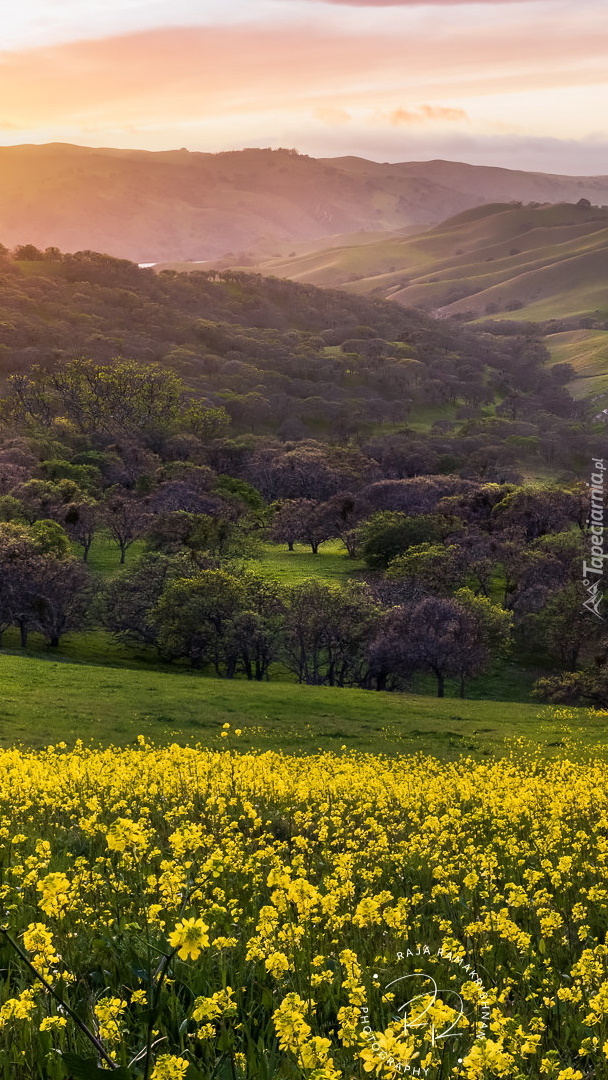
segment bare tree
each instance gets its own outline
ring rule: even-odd
[[[108,491],[103,501],[102,512],[102,519],[110,534],[120,551],[120,564],[124,564],[127,550],[135,541],[143,536],[149,520],[149,515],[144,509],[140,500],[132,494],[119,488],[113,488]]]

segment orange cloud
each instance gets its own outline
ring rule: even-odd
[[[408,110],[401,108],[393,111],[389,116],[390,123],[395,126],[417,124],[424,124],[430,121],[459,121],[468,119],[466,112],[459,108],[432,106],[424,103],[415,110]]]
[[[269,116],[264,131],[271,129],[273,116],[325,110],[325,122],[346,122],[347,110],[357,108],[389,110],[396,96],[440,98],[604,83],[607,62],[608,12],[605,7],[588,12],[580,7],[563,12],[561,20],[507,20],[498,33],[497,25],[464,18],[457,25],[428,22],[405,34],[356,34],[338,28],[249,26],[162,29],[0,55],[0,98],[12,105],[7,122],[20,129],[56,129],[69,124],[89,129],[209,121],[243,116],[243,141],[251,136],[250,116]],[[417,109],[418,121],[395,112],[394,124],[463,119],[459,116],[433,113],[434,105]]]
[[[390,6],[411,7],[415,7],[433,5],[454,5],[468,3],[484,3],[527,2],[527,0],[322,0],[322,2],[330,4],[340,4],[349,6],[370,7],[386,7]]]
[[[528,2],[528,0],[322,0],[322,2],[329,4],[340,4],[355,7],[387,7],[391,6],[398,7],[417,7],[433,5],[441,6],[456,5],[461,5],[467,3],[486,3],[500,4],[518,2]]]
[[[341,125],[349,122],[352,118],[351,114],[345,109],[329,106],[324,106],[315,109],[315,114],[316,118],[327,124],[334,125]]]

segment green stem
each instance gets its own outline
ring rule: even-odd
[[[169,955],[165,954],[159,964],[155,976],[158,980],[155,986],[151,990],[151,997],[148,1018],[145,1054],[145,1059],[143,1080],[149,1080],[152,1052],[152,1033],[158,1009],[161,988],[170,963],[177,952],[177,947]]]
[[[26,965],[34,977],[40,981],[50,995],[72,1019],[81,1031],[95,1047],[100,1057],[113,1069],[120,1068],[117,1064],[109,1055],[101,1042],[73,1010],[54,989],[52,985],[38,972],[25,953],[4,927],[0,927],[0,932]]]

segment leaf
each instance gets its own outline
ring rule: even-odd
[[[206,1080],[205,1074],[204,1074],[192,1063],[190,1063],[186,1071],[185,1076],[185,1080]]]
[[[195,996],[190,987],[180,979],[176,978],[172,985],[172,992],[186,1005],[187,1009],[193,1001]]]
[[[135,1080],[135,1074],[125,1067],[120,1067],[113,1070],[103,1069],[99,1067],[97,1058],[85,1058],[73,1053],[65,1052],[60,1055],[68,1072],[69,1080],[107,1080],[112,1077],[116,1080]]]
[[[221,1031],[217,1041],[217,1046],[219,1050],[224,1051],[230,1049],[234,1042],[234,1034],[229,1030],[225,1029]]]
[[[61,1055],[70,1075],[73,1080],[96,1080],[100,1071],[97,1062],[97,1058],[83,1058],[77,1055],[66,1052]]]

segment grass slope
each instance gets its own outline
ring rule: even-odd
[[[449,699],[277,683],[253,683],[212,679],[190,673],[124,670],[0,654],[2,701],[0,708],[0,746],[19,744],[37,747],[63,741],[72,746],[78,737],[86,743],[128,745],[140,734],[156,742],[199,743],[207,746],[297,752],[347,748],[388,754],[422,752],[450,759],[464,753],[477,757],[508,752],[508,740],[519,738],[536,742],[549,754],[557,754],[574,736],[581,745],[602,755],[608,747],[605,716],[591,716],[585,709],[555,710],[531,704]],[[221,738],[224,723],[243,730],[241,737]]]
[[[471,312],[477,315],[510,313],[509,317],[541,321],[555,317],[601,313],[608,318],[608,209],[564,203],[537,207],[497,204],[470,209],[421,234],[404,238],[391,238],[358,246],[338,247],[285,261],[271,260],[259,267],[265,272],[326,286],[342,286],[355,293],[387,297],[402,304],[433,309],[444,315]]]
[[[576,377],[568,385],[569,390],[576,399],[592,399],[601,408],[608,406],[608,330],[574,330],[565,332],[550,334],[543,339],[551,354],[552,363],[568,363],[575,369]]]
[[[259,557],[251,559],[251,565],[262,572],[287,584],[307,578],[317,576],[332,580],[341,580],[363,567],[363,561],[348,557],[344,546],[338,539],[321,543],[318,555],[313,555],[309,546],[297,543],[291,553],[285,544],[266,543],[260,546]],[[90,569],[106,578],[114,575],[120,568],[118,548],[107,534],[99,532],[95,537],[90,549],[88,563]],[[135,541],[126,552],[125,566],[135,561],[145,550],[144,541]],[[78,558],[82,553],[82,549],[74,545],[74,553]]]
[[[268,544],[264,546],[260,560],[253,563],[261,572],[284,584],[293,584],[311,577],[318,577],[332,581],[342,581],[364,567],[362,560],[347,558],[343,544],[339,541],[329,541],[322,544],[317,555],[312,554],[310,548],[296,543],[293,552],[289,552],[284,545]]]

